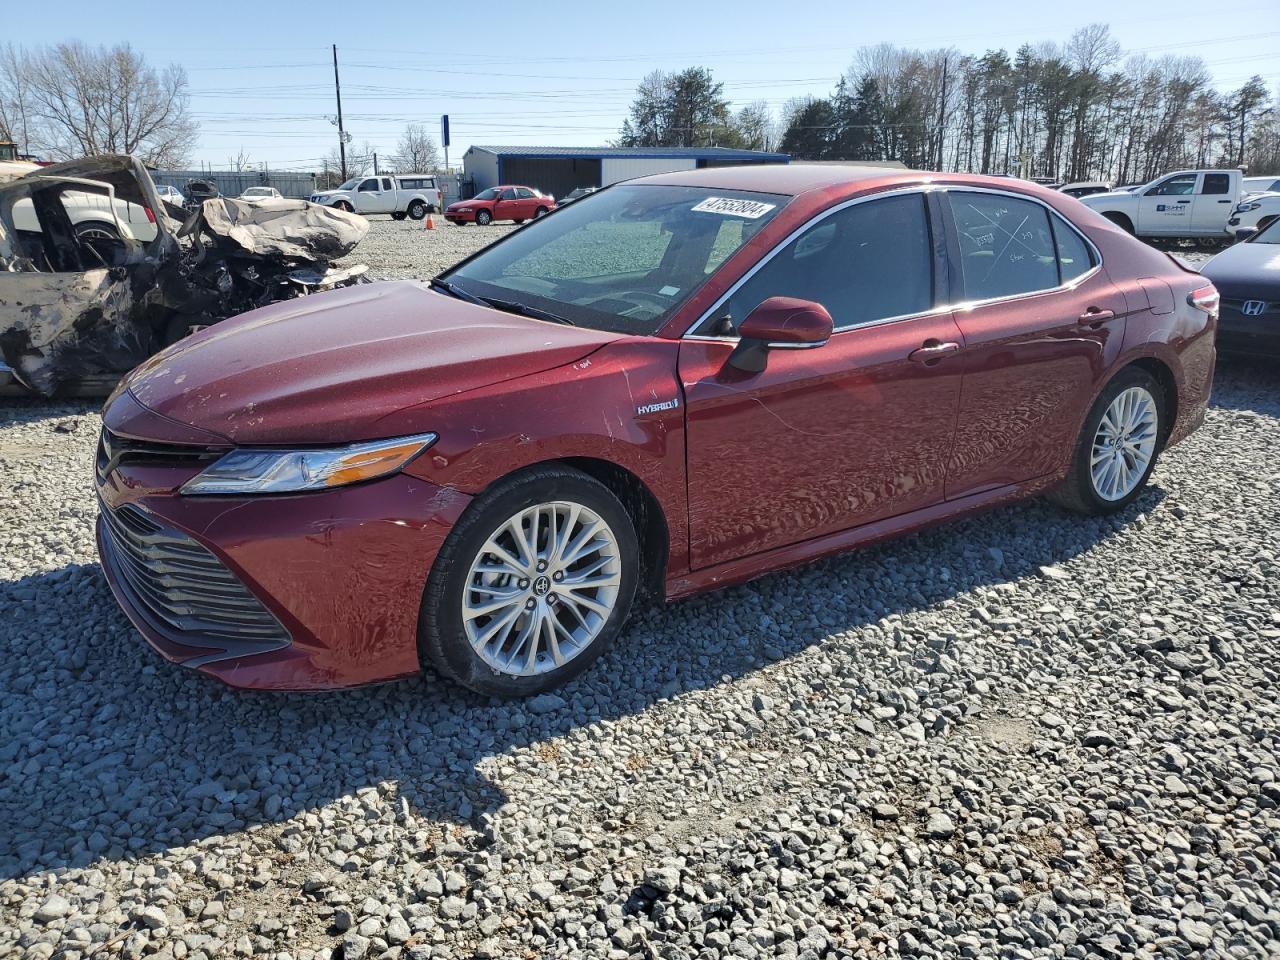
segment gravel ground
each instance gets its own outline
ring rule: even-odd
[[[9,404],[0,414],[0,732],[0,957],[347,958],[636,958],[945,956],[950,957],[1264,957],[1280,955],[1280,467],[1280,372],[1222,361],[1207,425],[1160,461],[1151,489],[1120,517],[1082,520],[1035,501],[667,608],[641,610],[612,653],[564,691],[522,703],[492,703],[428,677],[360,691],[308,696],[239,693],[164,662],[144,645],[116,608],[94,562],[89,468],[99,418],[89,405]],[[430,272],[484,230],[447,227],[420,238],[428,257],[394,254],[378,274]],[[388,222],[361,250],[370,252],[411,226]]]
[[[435,230],[424,230],[424,223],[410,220],[394,221],[388,217],[370,218],[370,232],[351,254],[338,264],[366,263],[370,265],[370,275],[378,279],[428,279],[514,229],[514,224],[494,224],[484,227],[473,225],[457,226],[450,224],[439,215],[433,215]]]

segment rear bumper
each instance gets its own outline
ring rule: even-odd
[[[155,485],[160,468],[120,468],[98,486],[103,511],[118,511],[127,507],[203,547],[282,626],[284,641],[273,646],[238,644],[234,636],[185,633],[162,621],[140,596],[135,573],[132,581],[113,552],[111,525],[100,515],[97,534],[104,572],[118,602],[143,636],[165,659],[197,669],[235,687],[280,690],[327,690],[392,679],[418,672],[417,625],[423,588],[438,551],[470,497],[404,474],[324,493],[254,497],[184,497]]]

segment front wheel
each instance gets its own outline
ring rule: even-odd
[[[632,521],[614,493],[594,479],[568,467],[539,467],[500,482],[472,503],[449,536],[434,565],[425,591],[419,630],[420,645],[426,659],[444,675],[480,693],[502,697],[528,696],[561,685],[590,665],[615,639],[628,615],[637,584],[638,546]]]
[[[547,208],[543,206],[539,206],[535,211],[534,218],[540,218],[545,215],[549,212]]]
[[[492,214],[487,210],[481,210],[476,214],[475,221],[479,226],[486,226],[492,222]]]
[[[345,201],[338,201],[332,205],[337,209],[346,212],[351,213],[355,212],[353,206],[349,203]]]
[[[1166,433],[1164,392],[1155,378],[1140,368],[1129,368],[1118,375],[1108,384],[1091,409],[1077,443],[1068,476],[1051,497],[1062,506],[1083,513],[1098,515],[1116,512],[1127,506],[1140,495],[1152,472]]]

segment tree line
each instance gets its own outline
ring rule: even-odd
[[[650,75],[641,83],[618,141],[622,145],[741,146],[778,149],[802,160],[895,160],[916,168],[1047,177],[1063,181],[1099,179],[1118,183],[1145,182],[1172,168],[1246,166],[1252,174],[1280,173],[1280,106],[1259,76],[1228,93],[1215,89],[1205,63],[1197,57],[1125,55],[1103,24],[1077,30],[1068,40],[965,56],[950,48],[922,51],[885,44],[862,48],[829,96],[792,99],[775,120],[761,103],[733,112],[721,86],[704,67]]]

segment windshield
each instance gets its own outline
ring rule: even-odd
[[[473,199],[480,200],[492,200],[497,198],[499,191],[495,188],[489,188],[476,195]]]
[[[364,178],[362,177],[356,177],[341,184],[337,189],[340,190],[354,190]]]
[[[652,335],[734,253],[760,231],[790,199],[786,196],[697,187],[631,184],[595,192],[545,218],[536,220],[443,276],[469,296],[513,301],[567,318],[577,325],[627,334]]]
[[[251,188],[245,191],[245,196],[269,196],[271,192],[269,188]]]

